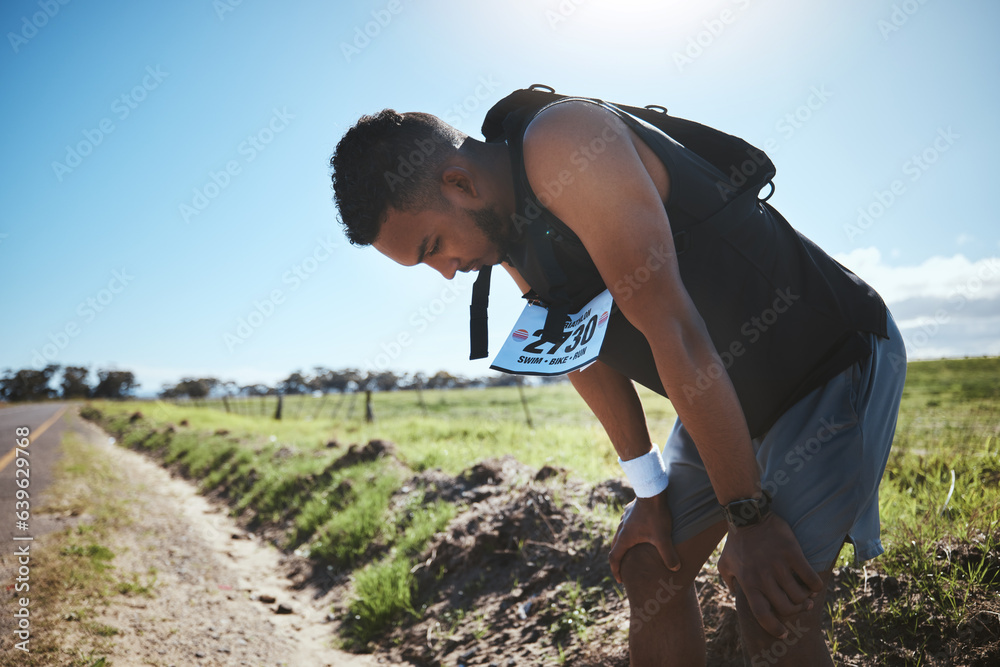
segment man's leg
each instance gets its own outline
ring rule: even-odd
[[[905,352],[900,335],[890,315],[888,323],[890,339],[872,338],[873,354],[863,362],[851,367],[789,409],[761,440],[755,440],[763,487],[772,495],[772,510],[791,525],[807,559],[828,585],[834,564],[846,538],[853,543],[856,562],[874,557],[882,552],[878,511],[878,488],[890,450],[905,376]],[[813,609],[782,620],[789,632],[783,641],[761,629],[737,583],[736,598],[744,650],[752,667],[778,665],[832,665],[822,626],[826,590],[814,599]]]
[[[679,571],[673,572],[667,569],[655,548],[649,544],[638,545],[628,551],[622,560],[621,571],[631,610],[630,619],[629,647],[632,667],[675,665],[682,667],[698,667],[705,664],[705,640],[699,603],[694,585],[694,579],[727,531],[726,521],[720,521],[686,541],[674,544],[682,566]]]
[[[826,589],[815,598],[813,609],[791,617],[780,618],[789,632],[784,639],[771,635],[758,624],[746,598],[737,586],[735,593],[742,645],[750,667],[832,667],[832,662],[822,626],[825,604]],[[819,573],[825,585],[829,584],[833,571],[829,569]]]

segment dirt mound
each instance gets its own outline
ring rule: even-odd
[[[378,642],[395,659],[418,665],[530,665],[556,663],[598,667],[628,666],[627,636],[628,608],[623,589],[613,582],[607,560],[613,528],[596,522],[592,511],[600,505],[617,508],[635,498],[630,488],[615,480],[589,487],[569,479],[565,470],[547,466],[537,471],[508,457],[483,461],[455,477],[433,469],[414,476],[403,486],[393,504],[406,504],[409,494],[421,493],[425,502],[442,500],[458,504],[461,509],[445,531],[433,538],[414,570],[417,595],[413,605],[420,618],[409,618]],[[738,646],[735,607],[711,566],[697,580],[702,598],[710,664],[726,667],[743,665]]]
[[[627,620],[627,608],[609,575],[605,540],[592,538],[583,515],[553,500],[552,489],[533,482],[520,487],[483,483],[471,491],[476,497],[430,545],[425,560],[416,570],[417,590],[429,592],[417,601],[424,611],[422,619],[390,637],[390,642],[402,641],[399,657],[420,664],[538,664],[561,655],[574,655],[572,664],[627,665],[620,625]],[[583,662],[585,643],[592,643],[597,635],[616,637],[617,654],[593,656],[591,663]]]
[[[347,452],[340,457],[331,465],[330,470],[338,470],[356,465],[360,463],[374,461],[380,458],[390,456],[395,457],[396,453],[396,446],[392,443],[388,441],[375,439],[370,441],[362,447],[356,444],[350,445]]]
[[[593,510],[600,505],[620,506],[633,498],[630,488],[614,480],[590,487],[571,481],[559,469],[532,470],[509,458],[484,462],[453,478],[439,471],[427,471],[411,479],[404,489],[460,504],[461,509],[446,529],[431,541],[414,571],[417,593],[413,606],[419,617],[408,618],[378,643],[392,658],[418,665],[514,665],[559,664],[612,667],[628,665],[627,640],[628,606],[622,589],[613,582],[607,563],[612,531],[595,522]],[[926,618],[940,635],[921,646],[911,646],[912,628],[887,629],[885,620],[906,600],[916,609],[923,593],[918,581],[881,575],[871,566],[866,569],[845,568],[836,572],[827,598],[833,607],[843,604],[843,618],[834,630],[836,662],[861,667],[918,664],[975,667],[1000,664],[1000,602],[996,599],[967,599],[969,611],[960,622]],[[716,554],[696,580],[706,634],[708,664],[722,667],[743,666],[735,604],[716,571]],[[938,543],[937,556],[957,572],[975,570],[993,577],[1000,557],[962,541]]]
[[[592,509],[599,505],[615,505],[623,507],[635,498],[634,492],[631,488],[621,481],[616,479],[606,480],[592,487],[589,494],[587,505]]]

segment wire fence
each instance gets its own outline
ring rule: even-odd
[[[206,399],[181,399],[170,401],[176,405],[202,407],[261,420],[328,420],[343,423],[363,423],[368,420],[383,424],[417,419],[472,420],[508,423],[518,422],[533,427],[544,424],[600,425],[595,416],[569,382],[536,385],[499,387],[374,391],[367,398],[365,391],[320,394],[299,394],[213,397]],[[649,428],[655,433],[669,433],[676,415],[671,404],[647,389],[637,386]]]
[[[534,425],[533,402],[538,402],[537,410],[558,419],[572,419],[566,414],[557,415],[557,405],[566,404],[559,396],[566,393],[557,387],[507,387],[417,390],[381,392],[360,391],[340,393],[310,394],[275,394],[256,396],[225,396],[200,399],[179,398],[170,401],[175,405],[209,408],[243,416],[285,420],[317,420],[322,419],[372,421],[404,419],[418,416],[431,417],[438,416],[508,420],[522,420],[530,426]],[[572,412],[577,413],[580,406],[572,405]]]

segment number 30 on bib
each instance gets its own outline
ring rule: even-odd
[[[608,289],[592,300],[577,313],[570,316],[567,324],[558,342],[542,341],[541,336],[547,314],[545,307],[528,303],[521,314],[490,367],[508,373],[527,375],[561,375],[588,365],[597,359],[602,345],[611,311],[613,299]]]

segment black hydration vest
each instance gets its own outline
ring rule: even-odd
[[[885,304],[876,292],[789,225],[758,193],[774,177],[775,169],[767,155],[744,141],[708,127],[668,115],[663,107],[638,108],[610,104],[597,99],[560,97],[549,87],[534,86],[513,93],[489,110],[482,128],[487,142],[506,142],[510,151],[517,206],[512,221],[516,236],[506,259],[533,288],[525,296],[549,307],[544,338],[556,341],[567,315],[576,312],[607,287],[578,236],[544,207],[530,187],[524,167],[521,141],[528,124],[541,109],[568,99],[589,101],[613,112],[653,150],[669,172],[671,185],[667,208],[681,280],[706,325],[723,367],[702,369],[698,383],[672,401],[693,401],[724,371],[730,376],[752,437],[762,436],[789,407],[843,370],[872,353],[865,331],[887,337]],[[666,397],[647,339],[614,307],[599,359],[624,375]],[[485,319],[490,267],[484,267],[473,289],[472,323],[473,359],[486,356]]]

